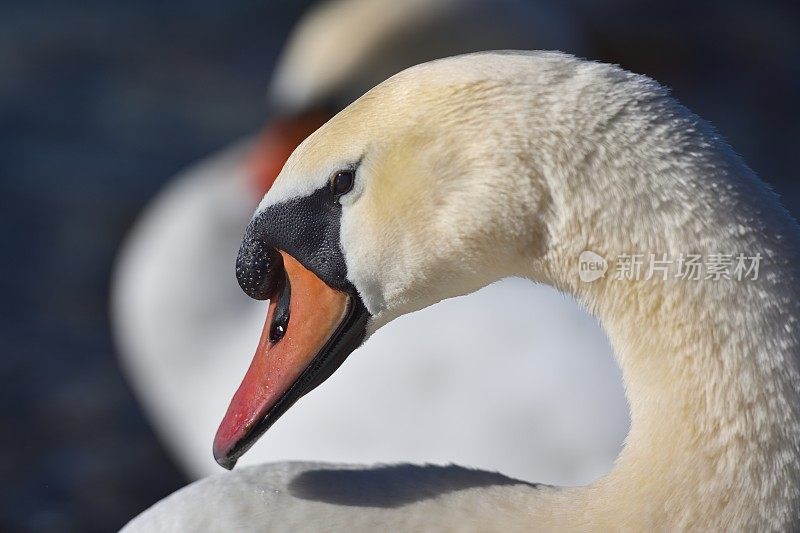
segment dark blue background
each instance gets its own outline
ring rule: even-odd
[[[264,120],[264,91],[280,44],[308,1],[257,2],[244,0],[35,2],[20,0],[0,3],[0,295],[0,421],[0,530],[67,531],[107,531],[119,527],[132,516],[186,482],[149,427],[117,367],[107,313],[109,276],[117,247],[143,205],[175,172],[226,143],[256,130]],[[623,0],[601,3],[584,0],[572,8],[582,28],[589,56],[650,75],[670,87],[682,102],[715,125],[756,171],[777,189],[795,216],[800,212],[800,187],[796,179],[800,110],[800,13],[792,2],[719,1],[651,3]]]

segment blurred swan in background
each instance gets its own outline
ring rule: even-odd
[[[329,117],[373,85],[403,68],[429,59],[482,49],[545,48],[580,51],[576,27],[560,10],[525,1],[455,0],[338,0],[317,6],[297,25],[276,67],[267,100],[273,119],[260,136],[245,139],[193,166],[175,179],[146,209],[121,250],[113,283],[113,325],[125,373],[165,444],[192,478],[219,471],[211,455],[211,438],[254,348],[254,341],[263,326],[266,305],[244,297],[233,276],[233,264],[243,231],[257,203],[295,146]],[[545,287],[512,278],[492,285],[467,298],[450,300],[390,324],[347,362],[347,372],[335,374],[326,384],[327,394],[306,397],[241,463],[309,459],[340,462],[456,462],[545,483],[584,484],[610,468],[628,428],[628,414],[619,372],[607,340],[596,322],[570,300]],[[493,365],[485,365],[487,355],[493,356]],[[346,410],[348,417],[333,416]]]

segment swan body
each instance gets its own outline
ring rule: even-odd
[[[606,338],[596,322],[571,301],[550,288],[512,279],[496,283],[465,299],[455,299],[394,322],[347,363],[348,370],[327,382],[328,395],[309,395],[271,433],[271,438],[242,458],[243,464],[290,460],[445,463],[451,461],[548,483],[583,485],[609,470],[628,428],[628,414],[621,379]],[[124,370],[163,442],[186,473],[195,479],[218,471],[209,451],[211,437],[248,362],[267,307],[243,295],[230,271],[242,233],[264,192],[253,186],[253,154],[270,150],[278,140],[252,137],[241,141],[198,163],[174,179],[144,212],[119,255],[113,286],[113,326]],[[557,9],[540,7],[524,0],[413,0],[338,0],[311,10],[294,30],[278,63],[268,92],[269,107],[285,122],[327,104],[339,109],[389,75],[426,59],[485,48],[510,47],[579,48],[572,25]],[[501,337],[466,337],[460,332],[482,330],[487,314],[512,333]],[[472,392],[488,383],[508,393],[487,398]],[[484,365],[485,353],[497,353],[496,364]],[[329,415],[333,411],[350,413],[346,422]],[[280,169],[287,155],[267,163]],[[408,350],[407,338],[416,338],[414,350]],[[446,423],[470,417],[472,424]],[[414,395],[401,395],[413,383]]]
[[[413,67],[387,80],[340,113],[298,147],[257,210],[240,251],[239,267],[249,268],[253,245],[280,246],[285,273],[292,282],[292,314],[284,337],[263,341],[218,433],[215,448],[219,463],[229,467],[281,412],[297,383],[281,381],[294,364],[290,359],[273,374],[260,375],[259,368],[288,356],[305,357],[297,348],[324,311],[305,312],[303,289],[346,304],[363,318],[363,340],[395,318],[508,276],[523,276],[567,292],[599,319],[610,339],[623,374],[631,412],[630,433],[612,471],[589,486],[557,489],[518,483],[483,472],[471,485],[453,482],[464,473],[438,471],[461,489],[436,490],[430,477],[420,481],[415,496],[398,505],[364,505],[324,495],[326,479],[346,493],[371,478],[375,492],[391,492],[392,479],[402,486],[407,471],[373,468],[346,475],[314,472],[348,467],[288,464],[266,465],[197,482],[150,509],[131,524],[131,530],[157,524],[191,524],[187,508],[202,514],[203,528],[224,528],[215,516],[187,502],[213,491],[218,505],[242,505],[250,527],[368,529],[380,526],[406,529],[731,530],[791,530],[800,527],[800,412],[798,256],[800,230],[772,193],[719,137],[651,80],[611,66],[544,52],[493,52],[454,57]],[[759,253],[763,258],[759,276],[748,280],[616,279],[608,274],[588,284],[578,277],[578,256],[587,249],[609,259],[623,253]],[[280,217],[298,216],[292,207],[320,197],[340,172],[355,172],[351,188],[322,207],[338,216],[340,250],[318,266],[319,250],[280,231]],[[276,405],[267,397],[265,424],[241,426],[240,417],[263,405],[249,396],[265,381],[288,390]],[[345,261],[346,279],[331,267],[339,252]],[[280,321],[280,303],[271,302],[268,324]],[[305,232],[318,221],[292,219]],[[300,328],[291,324],[299,313],[306,317]]]
[[[194,483],[165,499],[125,527],[122,532],[185,531],[201,531],[210,533],[270,531],[372,531],[390,528],[400,531],[465,531],[492,530],[531,531],[531,526],[506,516],[524,504],[526,497],[534,497],[551,488],[530,484],[494,473],[455,466],[409,465],[376,466],[368,471],[355,465],[299,462],[283,462],[246,467],[232,475],[218,474]]]

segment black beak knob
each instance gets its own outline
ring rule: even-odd
[[[257,300],[268,300],[276,293],[280,282],[284,276],[284,268],[282,255],[275,249],[264,245],[257,239],[248,234],[243,241],[238,254],[236,264],[236,277],[241,288],[250,297]]]

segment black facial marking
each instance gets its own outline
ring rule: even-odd
[[[267,287],[276,290],[279,276],[272,251],[282,250],[291,255],[332,288],[356,295],[355,287],[347,280],[346,265],[340,243],[340,221],[342,209],[330,187],[324,186],[310,195],[292,199],[265,208],[248,225],[237,260],[237,277],[243,289],[248,295],[265,293]]]

